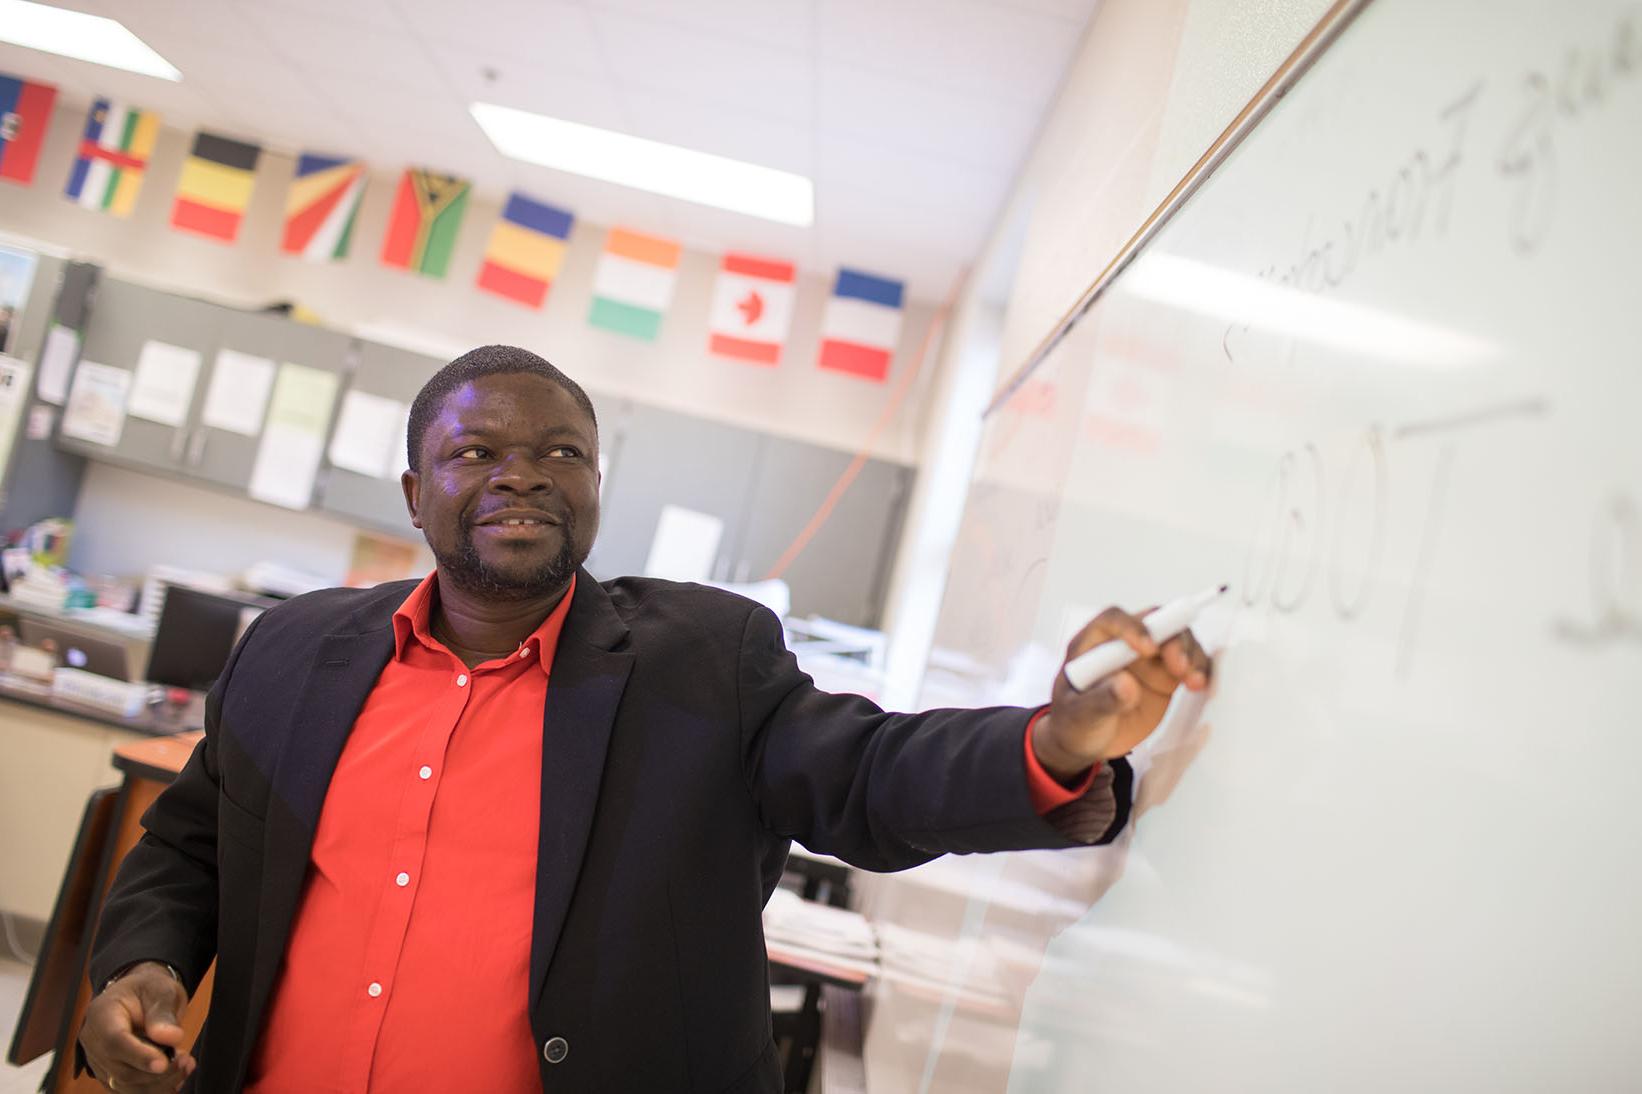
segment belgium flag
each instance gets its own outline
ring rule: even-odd
[[[229,242],[236,240],[242,217],[251,195],[255,171],[260,152],[260,146],[229,139],[202,131],[196,135],[192,152],[185,161],[174,204],[171,222],[174,227]]]

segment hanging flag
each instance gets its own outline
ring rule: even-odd
[[[479,274],[477,283],[480,288],[534,308],[542,306],[551,283],[559,273],[573,219],[572,214],[515,192],[510,196],[492,233]]]
[[[841,268],[823,320],[819,365],[823,368],[843,372],[881,382],[886,379],[899,337],[902,315],[903,283]]]
[[[160,118],[156,113],[143,111],[100,97],[92,104],[65,192],[67,197],[82,207],[106,211],[125,218],[132,212],[160,127]]]
[[[790,326],[795,290],[795,266],[790,263],[731,253],[724,255],[716,284],[709,320],[709,350],[716,354],[768,365],[777,365]]]
[[[32,183],[37,161],[50,120],[57,90],[54,86],[0,74],[0,177],[24,185]]]
[[[227,242],[235,240],[251,194],[261,147],[202,131],[196,134],[192,152],[184,163],[173,208],[171,222],[173,226]]]
[[[398,189],[381,257],[384,264],[413,271],[425,276],[442,278],[445,274],[468,199],[470,183],[464,179],[415,168],[405,171]]]
[[[672,297],[681,248],[676,242],[614,227],[609,232],[595,272],[593,305],[588,319],[593,326],[652,341],[657,337],[662,317]]]
[[[286,203],[282,251],[316,262],[332,261],[346,257],[366,180],[366,167],[361,161],[302,153]]]

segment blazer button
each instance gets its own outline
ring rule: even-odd
[[[564,1038],[555,1036],[544,1043],[543,1054],[546,1061],[551,1064],[556,1064],[563,1061],[567,1057],[569,1049],[568,1043]]]

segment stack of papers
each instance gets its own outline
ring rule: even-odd
[[[777,888],[765,909],[763,917],[765,937],[772,941],[857,959],[874,960],[878,957],[878,941],[872,925],[859,913],[806,900],[791,891]]]

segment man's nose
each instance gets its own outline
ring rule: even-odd
[[[518,493],[545,491],[552,489],[552,480],[543,467],[529,454],[513,453],[504,457],[498,464],[490,483],[493,489]]]

